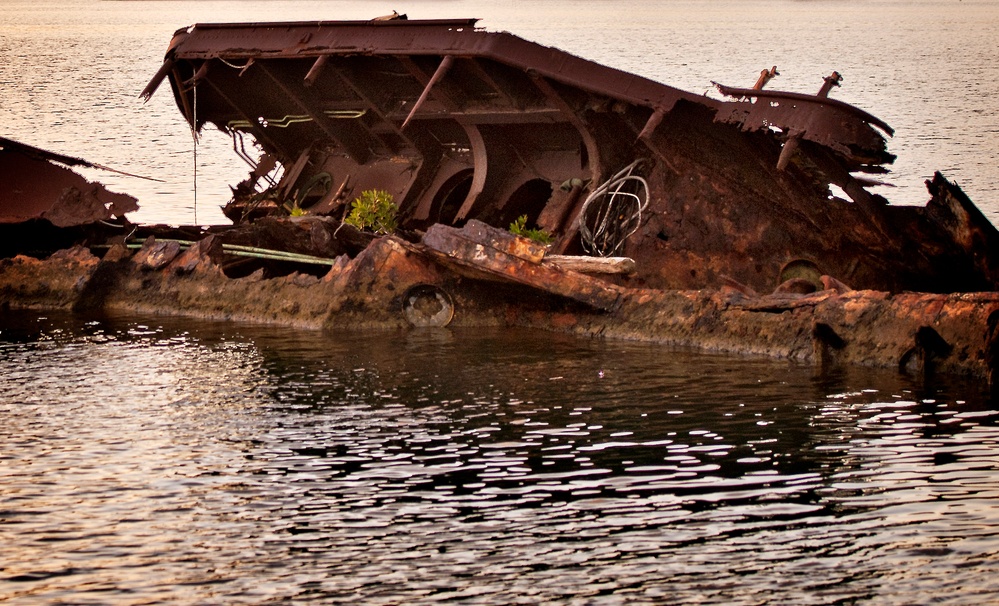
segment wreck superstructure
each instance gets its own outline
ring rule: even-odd
[[[421,21],[399,19],[350,22],[199,24],[176,32],[162,67],[142,94],[147,97],[168,78],[178,105],[194,129],[209,123],[232,135],[235,149],[255,167],[246,181],[236,186],[228,214],[236,221],[296,205],[311,214],[342,217],[350,201],[366,190],[388,190],[399,206],[402,229],[418,233],[435,224],[460,226],[471,219],[504,228],[521,215],[555,236],[552,253],[627,255],[639,269],[630,284],[659,288],[700,288],[732,281],[770,291],[788,266],[807,265],[859,288],[940,292],[994,290],[999,279],[996,229],[962,196],[935,197],[927,207],[895,207],[869,189],[894,158],[886,149],[891,127],[864,111],[828,97],[832,76],[816,95],[718,86],[726,101],[695,95],[506,34],[481,31],[474,19]],[[246,153],[247,135],[264,151],[259,160]]]

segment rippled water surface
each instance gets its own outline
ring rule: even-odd
[[[899,157],[887,179],[895,187],[876,191],[897,204],[924,204],[930,198],[923,183],[938,170],[959,183],[993,223],[999,223],[999,43],[999,3],[994,0],[528,0],[399,0],[389,4],[370,0],[177,0],[168,2],[79,0],[2,0],[0,8],[0,135],[162,181],[146,181],[105,172],[87,171],[88,176],[137,197],[142,208],[132,218],[135,222],[227,223],[218,208],[230,199],[230,187],[244,178],[249,170],[236,156],[227,137],[212,129],[205,131],[195,159],[192,137],[166,85],[145,105],[138,96],[160,66],[174,31],[197,22],[367,19],[397,10],[415,18],[481,18],[480,25],[492,31],[505,31],[695,93],[716,94],[711,82],[750,87],[763,69],[777,64],[782,75],[769,86],[799,92],[816,92],[833,69],[844,75],[843,86],[832,94],[883,119],[897,131],[888,148]]]
[[[825,371],[779,362],[691,354],[652,346],[513,331],[449,330],[333,334],[154,318],[5,314],[0,315],[0,600],[15,604],[344,602],[374,604],[464,603],[985,604],[999,600],[999,412],[974,382],[916,379],[869,370]]]

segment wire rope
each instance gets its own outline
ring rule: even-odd
[[[580,211],[577,226],[583,248],[586,252],[603,257],[614,256],[619,253],[628,237],[637,231],[642,221],[642,214],[648,206],[649,188],[646,180],[633,172],[644,161],[640,159],[627,166],[593,191],[584,202]]]
[[[198,159],[197,155],[198,149],[197,116],[197,85],[196,81],[192,87],[193,105],[193,122],[192,126],[193,148],[193,185],[194,225],[198,224],[197,214],[198,200]]]
[[[221,57],[217,57],[220,62],[229,67],[235,69],[243,70],[249,67],[253,62],[253,58],[247,58],[245,65],[240,65],[232,63]]]

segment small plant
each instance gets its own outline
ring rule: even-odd
[[[516,220],[509,225],[509,231],[516,235],[528,238],[535,242],[546,245],[553,242],[553,236],[548,232],[539,228],[526,229],[527,215],[522,215]]]
[[[297,201],[290,204],[286,202],[283,206],[288,213],[290,217],[299,217],[304,216],[308,214],[306,210],[300,207]]]
[[[397,217],[398,209],[393,200],[393,196],[385,190],[367,190],[362,192],[360,196],[353,201],[349,215],[344,219],[344,223],[351,225],[361,230],[368,230],[381,234],[392,233],[397,227]]]

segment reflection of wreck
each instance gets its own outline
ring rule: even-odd
[[[236,221],[296,204],[314,214],[341,217],[347,203],[367,188],[390,191],[401,208],[402,228],[417,233],[436,223],[460,226],[471,218],[502,228],[521,216],[556,235],[554,253],[627,255],[636,261],[638,273],[631,283],[658,288],[699,288],[733,280],[757,289],[772,289],[785,264],[807,265],[857,287],[938,292],[994,290],[999,277],[996,230],[963,195],[938,195],[925,208],[892,206],[867,189],[894,158],[885,149],[889,126],[859,109],[827,97],[833,78],[815,95],[720,87],[727,102],[694,95],[505,34],[476,30],[474,20],[384,21],[191,26],[176,33],[163,66],[143,93],[147,97],[167,77],[184,116],[199,129],[208,122],[232,135],[236,148],[255,168],[237,188],[228,212]],[[243,139],[248,135],[264,150],[259,161],[246,155]]]

